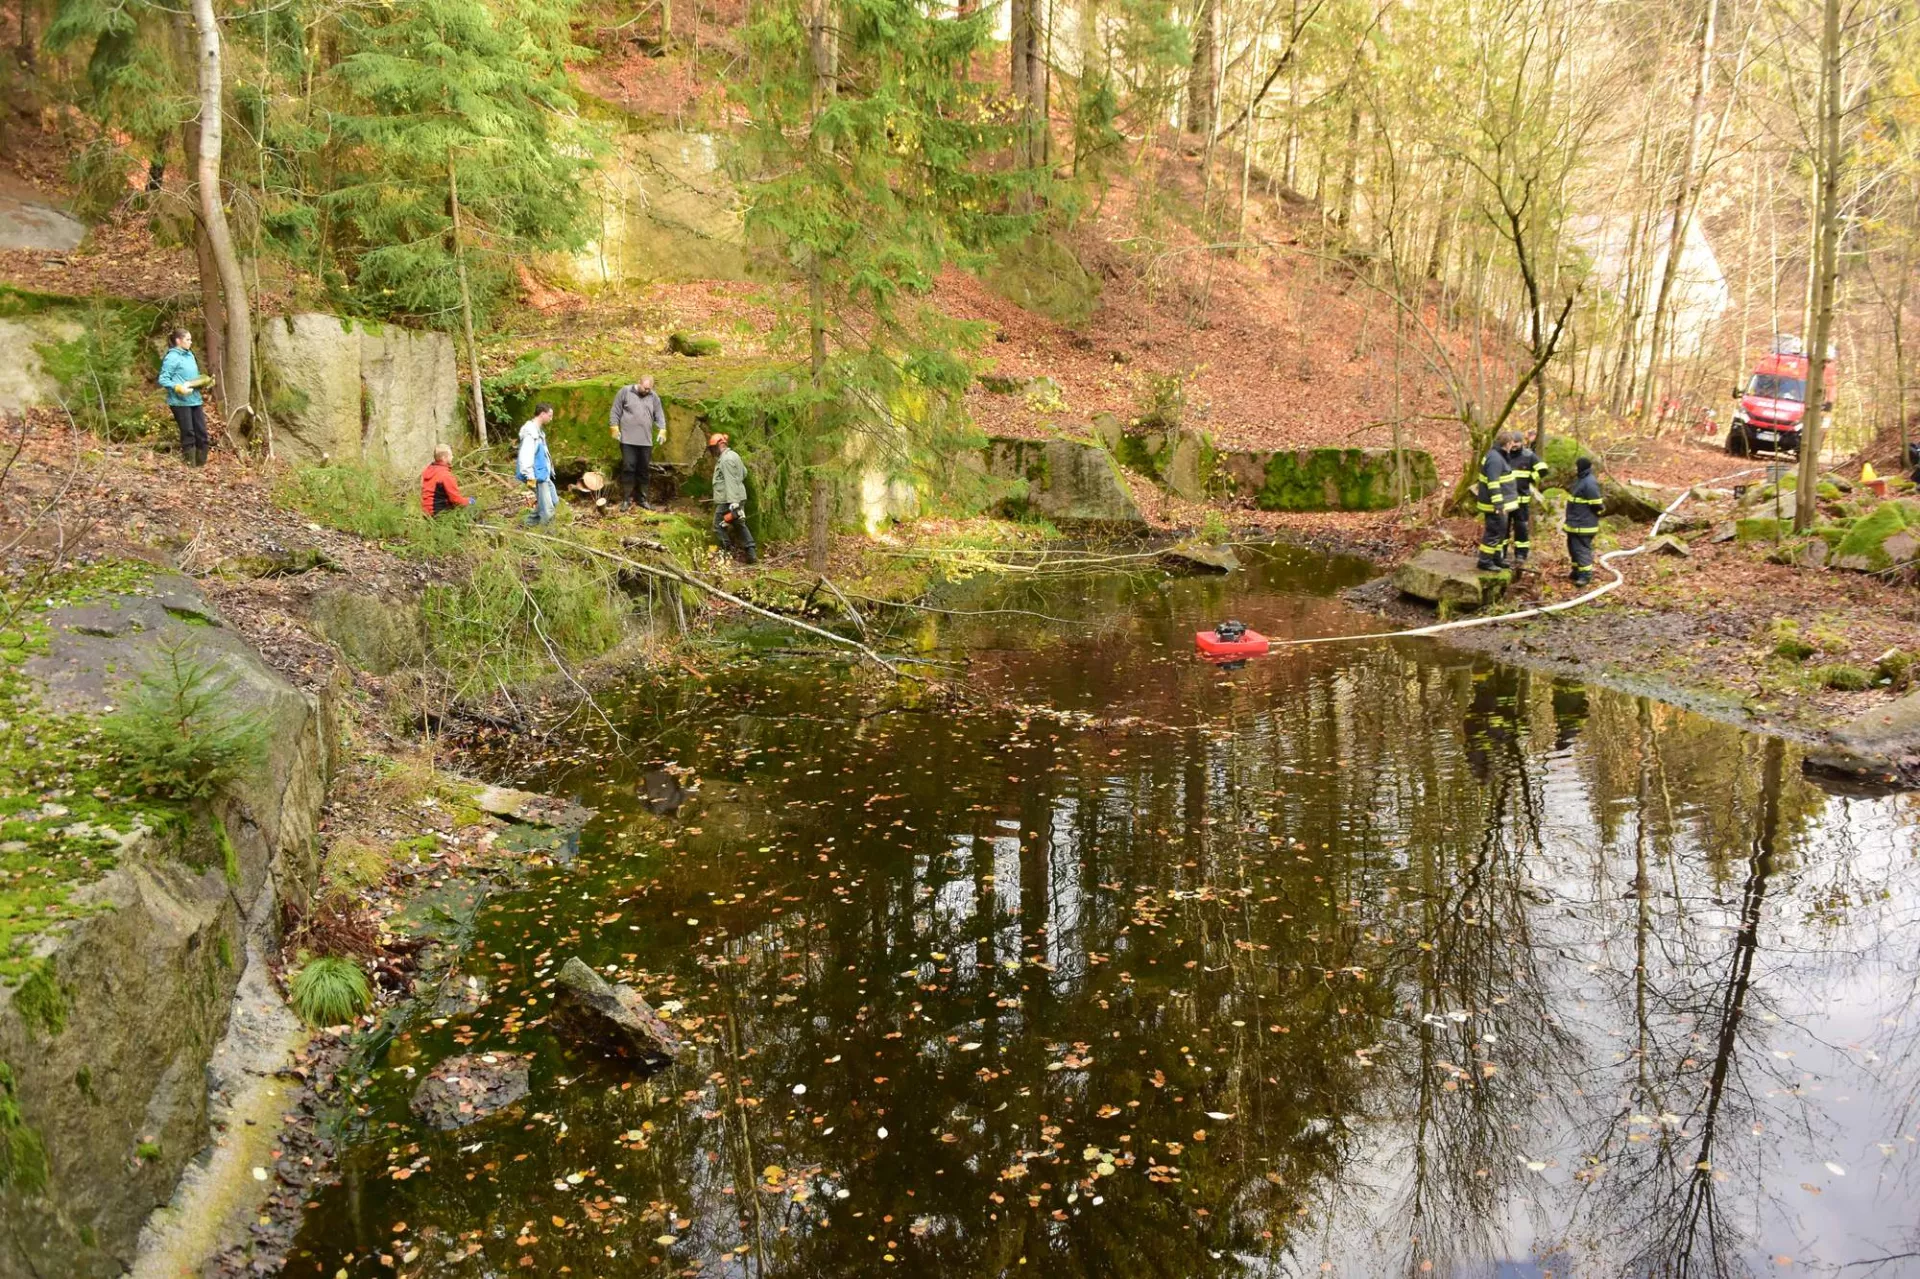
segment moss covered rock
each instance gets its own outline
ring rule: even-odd
[[[1875,573],[1913,560],[1920,551],[1920,503],[1902,500],[1884,502],[1851,524],[1834,548],[1833,567]]]
[[[32,1175],[0,1178],[0,1274],[120,1275],[131,1262],[140,1228],[208,1138],[208,1065],[226,1027],[249,932],[273,933],[285,902],[301,905],[315,880],[314,835],[337,740],[330,700],[301,693],[272,671],[187,581],[139,566],[130,574],[59,589],[59,604],[34,613],[31,652],[8,669],[4,733],[28,733],[42,758],[121,696],[128,677],[150,664],[162,643],[186,642],[233,680],[228,694],[238,711],[267,726],[266,760],[209,803],[191,807],[124,797],[103,804],[94,797],[124,783],[104,770],[57,802],[22,809],[0,781],[6,837],[65,880],[57,910],[36,910],[30,940],[6,928],[4,951],[16,958],[15,941],[31,941],[30,968],[0,1003],[1,1113],[9,1150],[38,1152]]]
[[[1443,614],[1476,610],[1497,601],[1511,579],[1507,572],[1485,572],[1479,569],[1474,556],[1430,548],[1395,569],[1392,579],[1393,586],[1404,595],[1431,603]]]
[[[1058,522],[1085,523],[1141,528],[1147,523],[1121,477],[1119,467],[1111,454],[1098,443],[1061,439],[1034,441],[1006,438],[991,438],[983,456],[987,472],[993,478],[1022,486],[1024,509]]]
[[[1221,455],[1221,465],[1235,493],[1251,497],[1257,509],[1286,511],[1350,511],[1391,509],[1395,504],[1396,473],[1399,463],[1393,450],[1320,448],[1277,452],[1234,452]],[[1403,450],[1408,501],[1418,500],[1438,488],[1437,472],[1431,455],[1421,450]]]
[[[1027,310],[1033,311],[1062,324],[1079,325],[1088,321],[1098,303],[1101,289],[1099,280],[1087,272],[1067,244],[1056,235],[1036,234],[1001,248],[983,273],[984,284],[999,296]]]

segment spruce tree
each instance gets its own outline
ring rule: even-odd
[[[347,266],[341,284],[359,311],[417,317],[451,329],[459,324],[461,258],[481,307],[505,292],[513,254],[578,246],[582,239],[578,185],[589,160],[589,138],[577,122],[561,59],[576,52],[567,37],[572,5],[514,0],[409,0],[404,4],[345,8],[339,18],[342,58],[325,72],[325,143],[319,201],[328,257]],[[457,186],[462,235],[455,242],[453,194]]]
[[[808,429],[794,451],[809,477],[809,565],[823,569],[833,480],[850,432],[890,420],[926,447],[936,410],[965,389],[970,373],[963,355],[979,331],[941,315],[925,297],[946,265],[976,263],[991,246],[1027,231],[1032,216],[1014,211],[1042,179],[1036,171],[1005,167],[1004,159],[1016,141],[1020,120],[995,100],[993,86],[970,79],[971,64],[992,40],[991,9],[953,15],[913,0],[763,0],[747,33],[755,73],[743,90],[751,113],[749,160],[760,178],[751,184],[747,232],[800,277],[804,287],[786,296],[786,320],[808,332],[808,385],[792,399]],[[911,401],[926,407],[900,416],[888,407]]]

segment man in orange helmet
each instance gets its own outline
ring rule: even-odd
[[[733,550],[733,535],[737,530],[746,563],[757,563],[757,550],[745,516],[746,492],[744,461],[730,447],[729,437],[723,433],[713,433],[708,440],[708,452],[715,458],[712,488],[714,506],[713,529],[723,548]]]

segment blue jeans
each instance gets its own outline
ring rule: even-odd
[[[536,507],[534,513],[525,521],[531,525],[539,525],[551,522],[557,505],[557,489],[551,480],[537,481],[535,486]]]

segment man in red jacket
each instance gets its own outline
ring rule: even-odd
[[[441,444],[436,447],[433,462],[423,470],[421,477],[421,504],[424,515],[435,516],[460,507],[473,507],[477,513],[477,508],[472,499],[462,494],[450,467],[452,451],[449,445]]]

